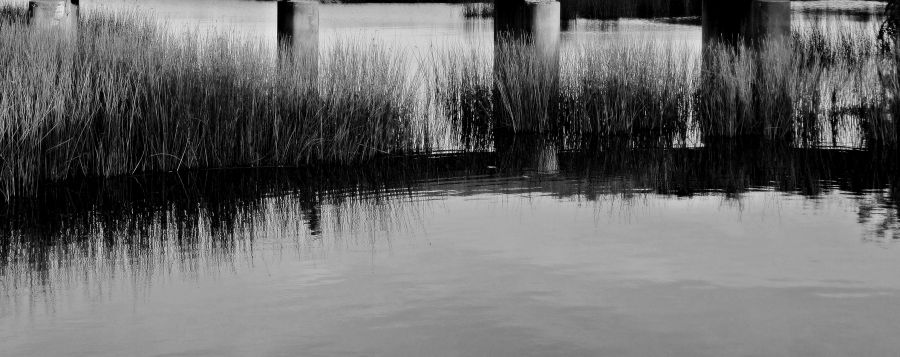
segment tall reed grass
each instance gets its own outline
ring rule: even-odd
[[[494,85],[493,97],[494,103],[494,129],[516,132],[536,132],[540,133],[558,130],[559,99],[560,99],[559,53],[555,50],[533,46],[527,38],[508,38],[499,40],[494,46],[494,69],[493,73]]]
[[[856,31],[818,33],[810,29],[783,41],[766,42],[762,47],[714,43],[701,52],[687,43],[668,43],[633,38],[568,47],[560,54],[532,47],[526,39],[501,40],[489,54],[479,46],[432,51],[428,76],[414,76],[413,65],[401,51],[361,41],[339,41],[324,48],[317,63],[304,63],[305,55],[277,61],[268,48],[232,37],[169,33],[154,20],[131,14],[106,15],[84,14],[76,35],[25,26],[23,11],[3,7],[0,16],[0,138],[0,189],[6,198],[33,194],[43,180],[56,181],[78,176],[109,176],[197,168],[297,166],[313,163],[353,163],[382,154],[430,150],[430,125],[445,121],[465,150],[490,149],[497,131],[544,133],[563,137],[590,135],[650,138],[649,144],[664,138],[755,136],[799,140],[812,144],[852,131],[869,142],[897,142],[898,84],[897,57],[880,52],[872,34]],[[317,78],[310,78],[309,66],[318,65]],[[427,108],[421,95],[431,98]]]
[[[577,131],[606,135],[627,136],[662,136],[685,132],[690,124],[691,112],[691,98],[696,85],[697,63],[695,54],[682,46],[649,41],[612,43],[595,46],[584,46],[580,48],[571,67],[575,72],[571,75],[572,81],[566,94],[569,98],[569,120]]]
[[[770,139],[797,140],[810,145],[843,141],[847,135],[858,135],[866,140],[893,140],[894,134],[886,134],[884,127],[894,122],[885,114],[887,102],[878,73],[896,68],[896,60],[879,52],[873,34],[854,30],[825,34],[810,30],[782,40],[767,40],[759,44],[711,43],[701,51],[687,43],[666,43],[635,38],[614,42],[590,43],[563,51],[560,65],[538,54],[523,41],[500,44],[496,50],[493,70],[490,62],[476,59],[477,54],[460,50],[445,55],[456,58],[434,62],[432,92],[449,117],[462,118],[469,128],[480,120],[482,127],[494,126],[520,132],[558,132],[614,136],[665,136],[680,139],[690,136],[715,137],[756,136]]]
[[[106,176],[196,168],[294,166],[318,162],[350,163],[384,153],[414,150],[420,143],[416,116],[415,84],[411,80],[405,55],[384,46],[357,41],[345,41],[332,45],[321,54],[317,79],[308,78],[310,64],[292,60],[276,61],[264,46],[226,36],[191,33],[176,34],[160,29],[154,19],[130,14],[104,15],[83,13],[76,36],[66,35],[59,30],[30,28],[14,17],[3,20],[0,40],[0,140],[0,190],[7,197],[31,194],[42,180],[60,180],[75,176]]]
[[[723,136],[751,135],[782,139],[799,139],[814,143],[827,133],[833,136],[838,132],[856,131],[870,141],[883,134],[870,132],[871,123],[881,117],[886,104],[878,74],[881,69],[896,67],[896,62],[878,52],[874,35],[861,28],[835,30],[815,26],[807,30],[796,33],[789,39],[767,39],[755,44],[736,47],[726,43],[715,43],[705,49],[703,60],[703,84],[697,94],[698,122],[706,135]]]
[[[490,136],[493,131],[493,117],[494,105],[492,96],[493,86],[491,56],[476,50],[462,51],[452,47],[431,51],[430,66],[425,68],[430,69],[427,89],[432,105],[440,115],[438,122],[448,123],[452,140],[459,143],[466,150],[484,150],[490,148],[491,144]]]
[[[794,132],[792,84],[797,67],[792,64],[791,47],[783,41],[771,41],[758,50],[742,46],[736,47],[726,44],[714,44],[705,50],[703,61],[703,73],[697,95],[697,105],[698,123],[704,135],[731,137],[744,135],[761,136],[772,138],[791,138]]]

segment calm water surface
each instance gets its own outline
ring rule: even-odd
[[[0,356],[485,356],[893,356],[900,350],[900,258],[896,159],[861,151],[719,146],[689,149],[645,150],[606,147],[549,154],[528,142],[492,153],[457,154],[381,161],[361,168],[318,168],[307,171],[203,172],[62,184],[38,199],[12,203],[0,211]],[[410,47],[459,42],[490,46],[490,20],[463,20],[456,5],[355,5],[322,7],[323,36],[363,36],[391,40]],[[262,38],[274,33],[274,5],[267,3],[228,1],[85,1],[85,6],[151,9],[179,26],[241,32]],[[579,20],[563,36],[568,43],[634,35],[700,44],[700,27],[641,20],[607,22]],[[795,6],[801,23],[833,15],[819,2]],[[873,21],[857,14],[847,21],[870,25]],[[832,2],[828,6],[860,7],[856,2]]]
[[[328,169],[312,172],[187,173],[181,176],[147,177],[60,187],[46,197],[7,207],[4,218],[0,355],[135,356],[203,355],[410,356],[533,355],[616,356],[890,356],[900,348],[894,332],[900,327],[900,252],[894,174],[872,153],[854,151],[755,148],[742,148],[569,152],[559,154],[553,165],[528,160],[529,152],[448,155],[386,162],[355,170]]]

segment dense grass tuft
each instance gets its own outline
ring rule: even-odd
[[[501,43],[495,51],[493,76],[490,62],[476,59],[477,54],[461,50],[444,54],[453,58],[434,62],[434,93],[448,116],[468,127],[497,127],[519,132],[544,132],[639,137],[669,137],[675,139],[749,136],[801,142],[810,145],[894,141],[895,134],[884,129],[895,124],[886,111],[890,93],[885,93],[878,73],[895,71],[897,60],[879,53],[873,34],[852,29],[828,36],[813,29],[788,39],[767,41],[754,45],[714,42],[701,51],[689,45],[637,39],[590,44],[563,52],[559,66],[522,42]]]
[[[154,20],[133,15],[109,15],[84,14],[75,37],[57,30],[32,28],[10,21],[0,32],[0,67],[0,175],[0,189],[6,197],[31,193],[42,180],[59,180],[74,176],[106,176],[196,168],[294,166],[317,162],[349,163],[383,153],[414,150],[417,140],[415,86],[410,80],[404,55],[383,46],[349,42],[335,44],[323,52],[317,82],[308,78],[308,63],[275,60],[263,46],[222,36],[174,35],[160,29]]]
[[[494,57],[494,128],[502,130],[508,130],[514,132],[532,132],[543,133],[558,130],[558,115],[560,82],[559,71],[559,52],[549,51],[530,45],[526,39],[507,39],[495,44]]]
[[[575,79],[567,94],[571,97],[573,126],[579,131],[605,135],[626,136],[660,136],[686,132],[691,114],[691,97],[696,85],[697,62],[694,54],[684,48],[679,48],[671,44],[663,44],[650,41],[590,46],[581,48],[572,67],[576,72],[570,77]]]
[[[527,40],[503,40],[488,54],[478,47],[432,51],[428,76],[417,76],[404,52],[361,41],[339,41],[324,48],[317,64],[303,62],[307,55],[278,61],[269,48],[225,36],[204,36],[196,33],[172,34],[152,19],[126,14],[83,14],[76,35],[25,26],[23,14],[11,7],[0,9],[0,54],[0,107],[0,190],[6,197],[32,195],[42,182],[81,176],[109,176],[200,168],[268,167],[300,166],[315,163],[353,163],[383,154],[427,151],[446,125],[453,137],[438,147],[491,150],[498,131],[551,134],[555,138],[581,136],[621,137],[630,142],[657,143],[691,137],[706,140],[747,136],[799,141],[811,145],[842,142],[840,137],[855,136],[868,144],[897,143],[897,134],[898,58],[879,51],[873,35],[862,31],[829,32],[801,31],[785,41],[769,41],[757,46],[712,44],[702,52],[688,44],[629,39],[566,48],[561,55],[528,45]]]
[[[715,44],[706,49],[703,60],[703,73],[697,95],[697,103],[698,123],[704,135],[722,137],[747,136],[763,136],[769,138],[791,138],[794,132],[792,87],[795,66],[790,55],[791,47],[780,40],[765,44],[762,49],[757,50],[742,46],[736,48],[727,44]]]
[[[464,150],[487,150],[491,145],[490,139],[493,128],[492,118],[494,109],[492,94],[493,89],[492,68],[489,56],[476,50],[463,51],[457,48],[444,48],[446,49],[431,51],[429,79],[427,89],[432,105],[440,116],[438,122],[446,123],[451,136],[451,140],[457,142]]]

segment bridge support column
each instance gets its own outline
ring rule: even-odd
[[[740,39],[752,42],[770,38],[786,37],[790,35],[791,27],[791,9],[789,0],[704,0],[702,12],[703,34],[704,43],[713,40],[733,41]]]
[[[561,10],[559,1],[543,0],[497,0],[495,6],[494,25],[495,43],[515,40],[527,42],[535,48],[541,55],[558,62],[561,25]]]
[[[559,1],[545,0],[496,0],[495,4],[494,27],[495,37],[494,48],[494,100],[494,119],[495,129],[534,132],[547,131],[556,120],[558,102],[560,41],[561,22]]]
[[[704,50],[702,66],[701,98],[710,102],[700,106],[701,112],[697,115],[706,139],[742,135],[778,139],[789,139],[796,135],[793,104],[790,94],[790,78],[787,74],[788,69],[783,61],[772,61],[772,55],[780,55],[782,51],[790,51],[790,44],[782,41],[791,37],[791,9],[789,0],[703,0],[703,36]],[[753,73],[749,78],[753,95],[746,95],[734,78],[736,69],[732,59],[722,55],[723,46],[747,46],[751,48]]]
[[[317,78],[318,72],[319,44],[319,1],[301,0],[277,1],[277,37],[279,49],[279,57],[283,60],[290,60],[303,68],[304,76],[313,79]]]

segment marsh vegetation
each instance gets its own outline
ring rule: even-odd
[[[654,136],[684,138],[696,134],[705,137],[751,137],[795,141],[811,145],[837,143],[841,136],[857,136],[870,142],[893,143],[896,139],[889,114],[890,84],[883,75],[896,69],[896,59],[880,50],[873,34],[863,29],[849,29],[834,33],[815,27],[786,39],[773,39],[754,44],[711,43],[700,52],[684,44],[641,39],[617,43],[589,44],[562,55],[560,64],[544,60],[522,41],[500,43],[495,50],[496,71],[491,75],[491,63],[482,59],[483,54],[463,50],[445,53],[445,58],[435,61],[432,89],[447,116],[464,132],[479,131],[494,125],[517,132],[560,132],[609,136]]]
[[[197,168],[294,166],[317,162],[351,163],[379,154],[414,150],[417,146],[415,84],[411,82],[403,54],[375,44],[349,42],[333,44],[323,53],[317,80],[307,77],[309,64],[291,60],[274,61],[266,48],[248,41],[224,37],[206,37],[195,34],[175,35],[159,30],[155,20],[131,14],[107,15],[85,14],[75,35],[62,30],[27,27],[23,18],[14,16],[0,20],[0,63],[0,122],[4,123],[0,132],[0,183],[5,197],[27,194],[42,180],[58,180],[73,176],[107,176]]]
[[[430,209],[427,202],[445,195],[474,196],[488,194],[513,197],[525,194],[542,195],[600,205],[616,202],[626,205],[638,203],[642,197],[697,197],[720,195],[736,202],[756,190],[771,190],[814,200],[838,191],[853,194],[860,209],[874,210],[899,204],[896,183],[898,166],[895,157],[872,151],[797,148],[787,144],[740,140],[713,142],[702,148],[635,148],[623,141],[583,142],[582,150],[559,153],[559,172],[552,176],[532,175],[535,169],[527,159],[536,143],[519,137],[499,151],[406,157],[380,158],[358,166],[322,165],[307,170],[267,169],[154,174],[105,180],[85,179],[51,187],[34,198],[13,200],[0,209],[0,273],[10,288],[40,290],[73,279],[133,274],[150,277],[174,268],[184,273],[196,273],[217,265],[235,264],[238,256],[251,255],[256,245],[278,240],[287,250],[342,245],[353,247],[379,243],[360,233],[374,226],[385,232],[397,232],[421,225],[414,221]],[[893,210],[859,218],[862,222],[879,229],[871,239],[896,239],[897,217]],[[461,178],[481,183],[469,187]],[[862,199],[879,193],[872,202]],[[339,236],[345,236],[344,241],[328,240]]]
[[[101,13],[86,0],[76,29],[26,26],[24,6],[0,7],[0,317],[0,355],[256,355],[300,353],[318,355],[601,355],[612,350],[621,355],[728,355],[741,350],[767,355],[890,355],[897,350],[895,301],[900,263],[900,167],[897,159],[898,51],[876,37],[875,21],[846,20],[832,29],[801,14],[790,38],[704,43],[694,18],[570,21],[542,37],[499,36],[484,10],[456,5],[322,5],[318,56],[275,47],[285,33],[273,27],[274,2],[204,0],[125,2]],[[631,8],[607,9],[602,18],[656,14],[676,1],[629,1]],[[119,9],[171,9],[159,19]]]
[[[897,130],[891,114],[895,103],[897,58],[879,49],[872,29],[843,29],[837,32],[813,27],[798,31],[790,38],[740,45],[714,43],[698,51],[687,43],[635,38],[626,41],[593,43],[565,49],[557,58],[535,50],[525,38],[500,41],[490,53],[474,48],[433,49],[422,62],[387,45],[355,39],[340,40],[325,47],[316,63],[274,57],[264,46],[231,36],[166,31],[157,20],[132,14],[84,13],[76,33],[28,27],[21,8],[7,6],[0,10],[0,52],[11,54],[0,59],[4,72],[0,73],[0,187],[5,198],[34,195],[42,183],[77,177],[107,177],[192,169],[308,166],[321,163],[352,164],[383,155],[421,153],[447,149],[445,136],[450,135],[453,149],[492,150],[495,133],[539,133],[568,144],[616,137],[654,145],[697,145],[719,138],[752,137],[807,145],[890,146],[896,144]],[[309,66],[317,66],[318,76],[310,77]]]

